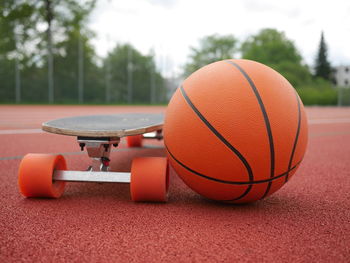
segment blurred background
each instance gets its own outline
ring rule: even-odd
[[[295,0],[291,1],[265,0],[195,0],[191,1],[179,0],[39,0],[35,1],[17,0],[0,0],[0,103],[61,104],[166,104],[181,81],[198,68],[214,61],[231,58],[243,58],[255,60],[274,68],[286,77],[296,89],[306,105],[350,105],[350,2],[346,0],[320,1]]]

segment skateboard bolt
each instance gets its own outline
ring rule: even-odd
[[[85,143],[79,143],[79,145],[81,149],[81,151],[83,151],[85,146]]]

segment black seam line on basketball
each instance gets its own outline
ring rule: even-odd
[[[207,176],[196,171],[192,169],[183,163],[178,160],[172,153],[169,149],[166,144],[166,142],[164,142],[165,147],[167,151],[174,160],[180,165],[187,170],[193,173],[194,174],[209,180],[217,182],[226,184],[243,185],[267,183],[278,179],[284,176],[292,171],[300,164],[302,160],[301,160],[293,166],[290,170],[283,173],[272,178],[262,180],[252,181],[247,181],[243,182],[237,181],[229,181],[215,178]]]
[[[299,137],[301,122],[301,115],[300,102],[296,91],[294,90],[297,102],[298,108],[298,123],[297,130],[294,143],[288,166],[288,171],[292,165],[292,163],[294,156],[297,144]],[[289,177],[289,173],[288,173],[285,178],[285,182],[287,182]]]
[[[235,153],[244,165],[247,170],[249,179],[251,181],[255,180],[254,179],[253,172],[248,162],[243,155],[226,140],[209,122],[200,112],[195,106],[190,99],[186,93],[182,85],[180,88],[181,93],[186,101],[192,109],[204,124],[222,141],[231,151]]]
[[[241,72],[248,82],[254,93],[257,99],[264,118],[265,125],[267,130],[269,140],[270,152],[270,178],[273,178],[274,176],[275,162],[275,158],[274,145],[271,127],[269,119],[264,105],[260,95],[254,83],[247,73],[237,64],[232,61],[228,60],[225,61],[238,69]],[[269,190],[270,190],[271,184],[273,182],[270,182],[263,196],[263,198],[267,195]]]
[[[243,195],[237,196],[239,197],[233,199],[223,200],[221,201],[236,201],[242,198],[248,194],[253,186],[254,185],[250,184],[249,185],[246,190],[241,194]]]
[[[268,194],[271,188],[272,184],[272,182],[269,182],[268,184],[265,192],[261,198],[261,199],[265,199],[263,198],[267,197]]]

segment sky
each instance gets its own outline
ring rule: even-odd
[[[90,17],[89,26],[97,35],[91,42],[95,47],[99,56],[103,57],[118,43],[130,43],[143,54],[150,54],[151,50],[155,51],[158,68],[166,75],[175,75],[181,72],[181,67],[187,62],[191,47],[198,47],[199,39],[205,36],[215,34],[224,35],[231,34],[242,42],[249,36],[257,33],[264,28],[274,28],[285,33],[288,38],[293,41],[308,65],[312,66],[317,52],[321,34],[323,30],[328,48],[329,60],[333,66],[344,65],[350,65],[350,0],[335,0],[329,1],[317,0],[196,0],[98,0],[97,5]]]

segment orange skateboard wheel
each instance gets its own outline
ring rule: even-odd
[[[20,164],[18,175],[18,183],[20,191],[25,197],[46,197],[57,198],[61,196],[64,190],[65,182],[59,181],[53,181],[53,172],[56,170],[66,170],[66,161],[62,155],[40,154],[26,154]]]
[[[167,159],[162,157],[143,157],[141,158],[137,158],[133,160],[131,170],[131,182],[130,187],[131,197],[133,201],[144,201],[163,202],[167,202],[168,179],[169,180]]]
[[[133,135],[135,136],[130,136],[126,137],[128,147],[142,147],[142,135]]]

